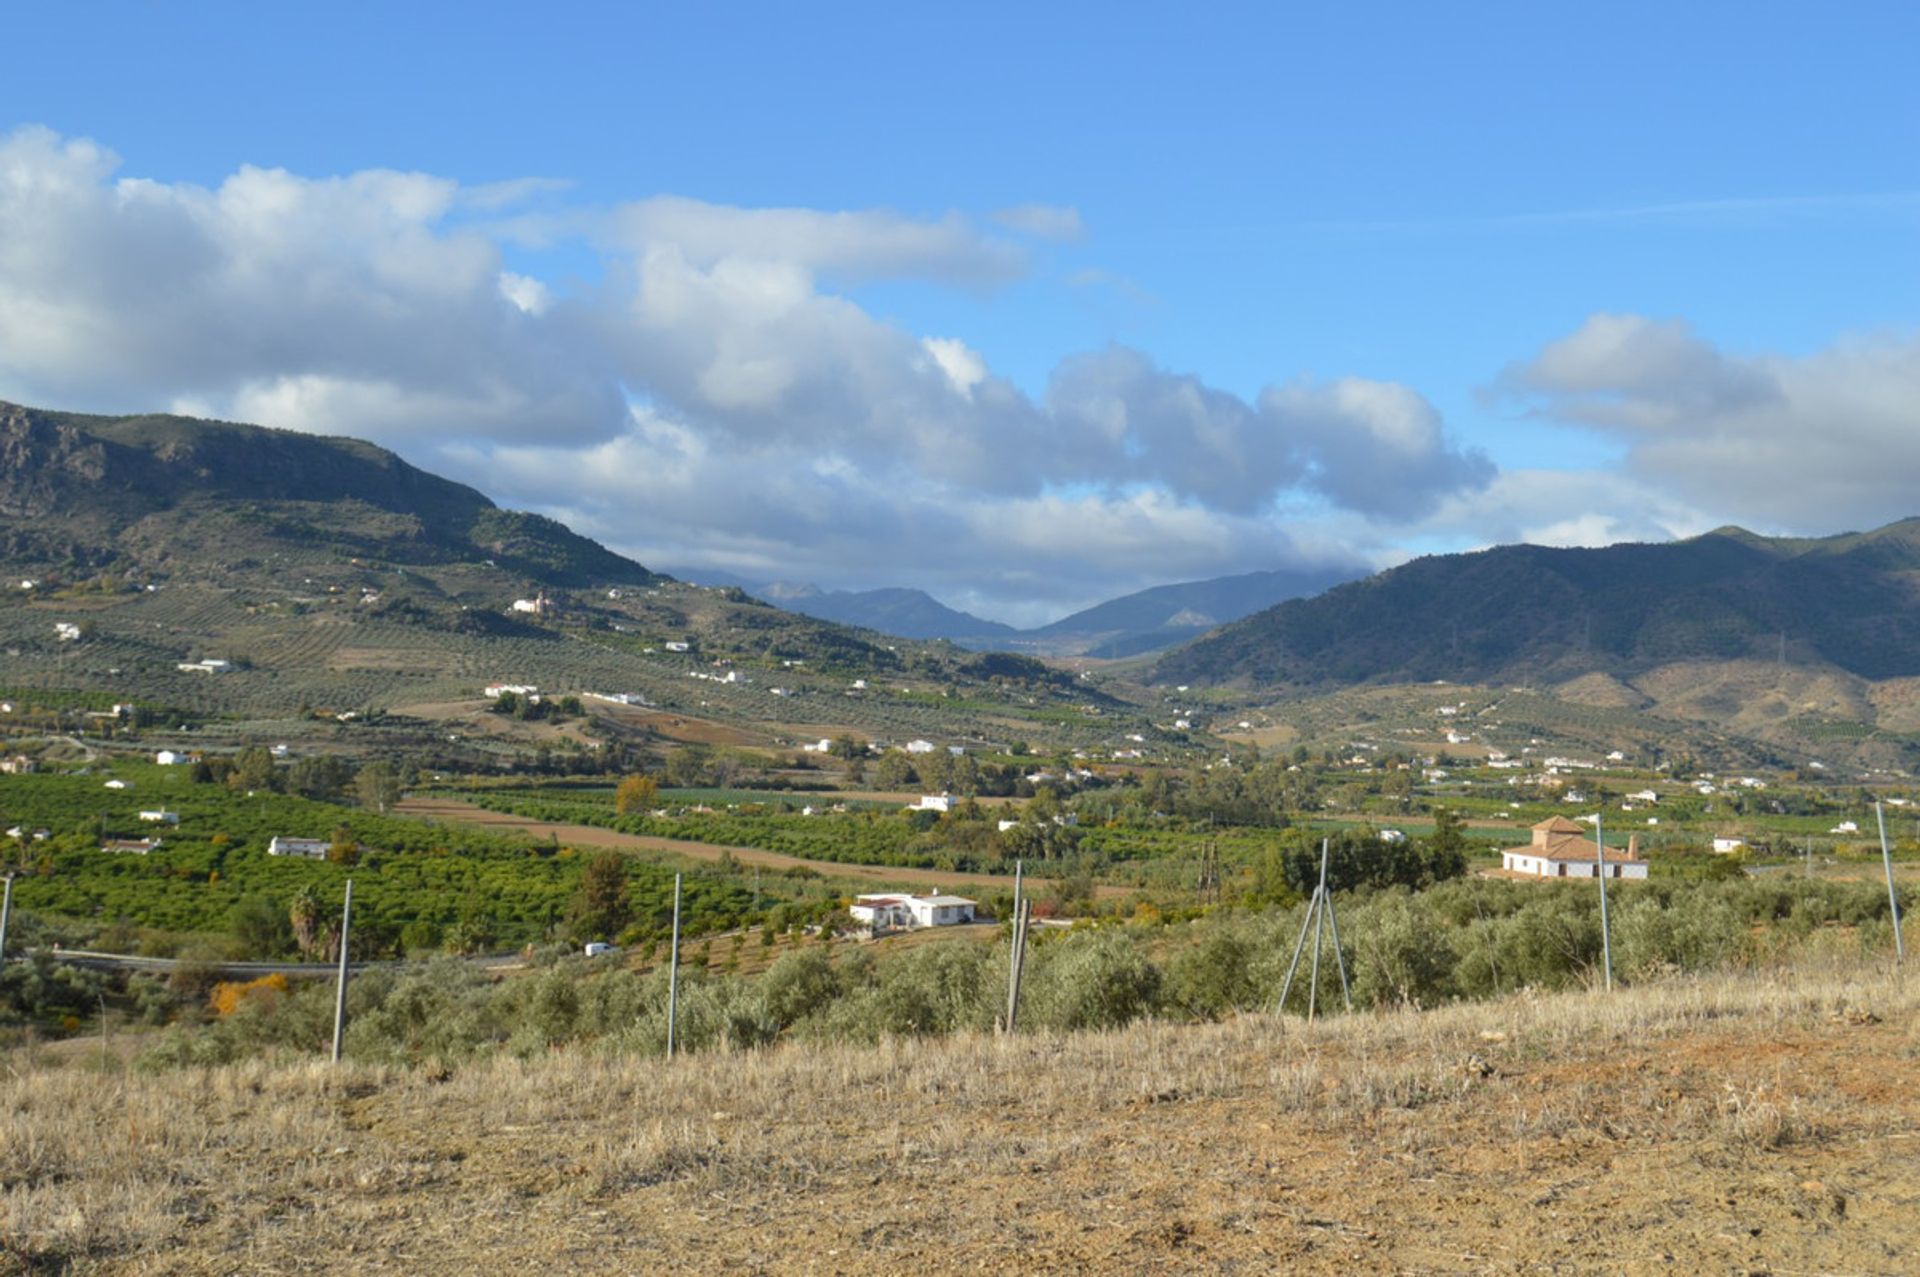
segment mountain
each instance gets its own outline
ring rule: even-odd
[[[946,639],[967,647],[994,647],[1020,633],[1011,626],[979,618],[947,606],[921,590],[906,588],[882,588],[863,591],[821,591],[812,586],[789,587],[773,584],[752,593],[783,608],[812,617],[914,639]]]
[[[1152,671],[1158,682],[1311,688],[1366,683],[1453,681],[1508,685],[1560,682],[1595,673],[1630,679],[1659,669],[1697,663],[1760,662],[1838,670],[1869,681],[1920,675],[1920,519],[1908,519],[1871,532],[1819,538],[1770,538],[1732,527],[1678,542],[1574,550],[1522,545],[1419,559],[1387,572],[1257,613],[1165,656]]]
[[[650,582],[656,574],[543,516],[502,510],[476,490],[417,469],[384,449],[363,441],[165,415],[110,417],[43,411],[0,402],[0,554],[12,568],[72,576],[112,572],[166,573],[219,571],[297,548],[298,553],[419,565],[481,564],[551,585]]]
[[[883,588],[861,591],[823,591],[814,586],[754,582],[719,569],[672,569],[673,576],[711,587],[738,588],[784,609],[813,617],[914,639],[945,639],[963,647],[1054,655],[1131,656],[1170,647],[1283,600],[1310,595],[1355,577],[1355,571],[1336,569],[1274,570],[1154,587],[1098,604],[1045,626],[1023,630],[951,608],[919,589]]]
[[[1044,650],[1108,657],[1125,657],[1168,647],[1286,600],[1314,595],[1356,577],[1356,571],[1335,569],[1305,569],[1264,571],[1154,587],[1099,604],[1022,635],[1022,640]]]

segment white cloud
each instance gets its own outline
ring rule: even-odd
[[[1080,213],[1073,207],[1030,203],[999,210],[993,216],[993,220],[1011,230],[1042,240],[1059,243],[1079,242],[1085,235],[1085,229]]]
[[[1281,525],[1280,510],[1305,504],[1373,524],[1415,521],[1457,495],[1486,487],[1492,467],[1450,439],[1433,407],[1408,386],[1356,379],[1279,383],[1249,401],[1119,346],[1064,359],[1036,403],[959,336],[919,335],[869,312],[833,284],[894,278],[990,287],[1027,269],[1026,251],[953,213],[920,220],[895,213],[741,209],[670,197],[544,216],[545,233],[596,246],[604,282],[568,291],[504,266],[502,225],[476,225],[468,216],[558,193],[550,181],[467,189],[434,175],[376,170],[323,179],[249,166],[211,188],[117,176],[120,161],[102,148],[31,128],[0,137],[0,396],[105,412],[156,407],[390,442],[429,467],[451,467],[496,497],[580,520],[585,530],[657,562],[754,565],[828,584],[914,583],[1017,608],[1067,608],[1155,582],[1318,560],[1351,561],[1353,549],[1305,541]],[[1026,210],[1024,234],[1077,227],[1072,210]]]
[[[1807,356],[1730,354],[1695,336],[1682,322],[1597,314],[1576,331],[1506,372],[1500,387],[1541,416],[1587,425],[1620,439],[1626,446],[1625,470],[1642,483],[1702,509],[1761,528],[1821,532],[1874,525],[1920,512],[1910,478],[1920,467],[1920,339],[1910,335],[1846,340]]]

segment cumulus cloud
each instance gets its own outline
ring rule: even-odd
[[[422,464],[452,470],[501,499],[548,510],[647,560],[814,577],[825,584],[920,583],[959,597],[1058,611],[1148,583],[1303,562],[1352,562],[1352,550],[1289,533],[1281,512],[1302,503],[1376,523],[1406,523],[1490,482],[1491,464],[1452,441],[1432,406],[1409,386],[1357,379],[1279,382],[1249,401],[1120,346],[1066,358],[1035,400],[959,336],[916,333],[867,311],[848,290],[881,279],[987,289],[1022,274],[1035,243],[1079,233],[1073,210],[1032,206],[996,215],[1026,246],[961,216],[736,208],[676,197],[537,215],[541,233],[598,250],[602,282],[566,290],[505,265],[501,243],[535,225],[471,220],[565,190],[545,180],[470,188],[434,175],[374,170],[323,179],[246,166],[213,187],[121,176],[119,158],[99,146],[28,128],[0,138],[0,396],[98,411],[155,407],[389,442]]]
[[[1757,527],[1829,533],[1843,526],[1863,527],[1918,513],[1909,476],[1920,466],[1920,338],[1893,336],[1847,340],[1807,356],[1727,353],[1676,321],[1601,314],[1503,374],[1499,388],[1540,416],[1596,428],[1623,442],[1626,471],[1644,485]]]

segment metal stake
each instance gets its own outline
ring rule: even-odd
[[[676,1047],[677,1011],[677,976],[680,942],[682,874],[676,873],[674,883],[674,893],[670,958],[669,997],[666,1053],[668,1060],[674,1057]]]
[[[1596,870],[1599,878],[1601,923],[1603,936],[1603,955],[1605,988],[1610,991],[1613,986],[1607,889],[1606,884],[1606,867],[1604,859],[1604,839],[1600,813],[1595,814]]]
[[[0,966],[5,963],[5,948],[11,909],[11,899],[14,877],[11,872],[4,876],[4,898],[0,900]]]
[[[346,882],[339,947],[336,1001],[331,1057],[333,1063],[337,1065],[341,1061],[346,1012],[346,995],[349,976],[349,947],[352,882],[350,878]]]
[[[1875,807],[1883,858],[1883,864],[1889,895],[1891,917],[1896,947],[1896,961],[1904,961],[1904,947],[1898,897],[1895,885],[1882,803],[1876,800]]]

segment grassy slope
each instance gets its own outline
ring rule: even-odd
[[[1908,1262],[1920,1101],[1905,1084],[1920,1046],[1912,981],[1858,968],[1795,971],[1325,1021],[1315,1027],[1258,1016],[1202,1027],[1141,1026],[1117,1034],[896,1043],[872,1049],[794,1049],[651,1064],[570,1054],[445,1072],[258,1065],[156,1076],[17,1066],[0,1085],[0,1267],[118,1272],[450,1270],[847,1271],[1527,1271],[1550,1265],[1576,1271],[1896,1271]]]

